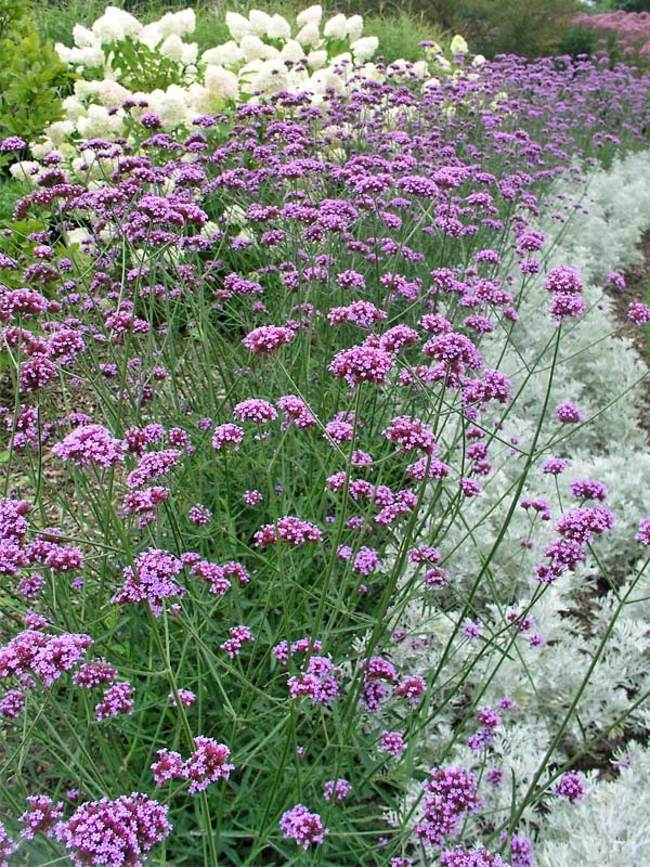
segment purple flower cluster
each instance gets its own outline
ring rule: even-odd
[[[32,677],[39,677],[45,686],[50,686],[64,674],[74,668],[81,660],[93,642],[90,636],[83,634],[64,633],[60,635],[50,635],[36,630],[27,630],[20,633],[7,644],[0,648],[0,678],[19,677],[22,682],[30,683]]]
[[[228,762],[230,755],[230,749],[224,744],[218,742],[212,738],[197,735],[194,739],[194,752],[184,761],[179,753],[165,749],[159,750],[157,754],[158,759],[151,767],[156,785],[162,785],[171,780],[190,780],[189,793],[194,794],[204,791],[212,783],[221,780],[228,780],[235,766]]]
[[[352,786],[344,777],[339,779],[326,781],[324,786],[323,797],[326,801],[333,801],[338,804],[348,798],[352,791]]]
[[[586,547],[594,538],[611,529],[614,524],[614,515],[606,506],[585,506],[568,511],[560,518],[555,527],[559,537],[548,546],[545,551],[546,562],[535,567],[537,580],[543,583],[551,583],[567,571],[575,571],[578,565],[586,559]]]
[[[302,804],[298,804],[283,814],[279,822],[280,828],[285,838],[292,839],[305,850],[314,845],[322,844],[327,832],[319,815],[311,812]]]
[[[21,836],[25,839],[32,840],[37,833],[44,833],[47,837],[52,836],[55,824],[63,817],[63,802],[53,802],[49,796],[40,795],[38,796],[28,796],[27,800],[28,808],[18,819],[19,823],[24,826],[21,831]]]
[[[471,850],[459,850],[447,851],[442,854],[440,862],[441,867],[508,867],[508,864],[497,854],[490,853],[482,847]]]
[[[264,547],[282,542],[295,546],[301,545],[307,542],[318,543],[323,539],[321,531],[313,524],[293,516],[283,516],[274,524],[267,524],[263,526],[255,534],[255,542],[257,546]]]
[[[581,799],[586,795],[587,789],[586,781],[584,775],[576,771],[570,771],[563,774],[553,790],[556,795],[566,799],[572,804]]]
[[[110,468],[123,461],[126,448],[123,442],[113,437],[107,429],[98,424],[80,425],[65,437],[61,443],[55,445],[51,451],[63,460],[70,461],[81,467],[95,465],[104,468]]]
[[[0,821],[0,867],[9,867],[8,858],[18,849],[18,845],[14,842],[7,832],[3,824]]]
[[[288,682],[289,693],[292,699],[297,699],[307,695],[312,704],[330,705],[339,695],[339,684],[336,678],[333,662],[328,657],[320,656],[310,656],[301,675],[289,677]]]
[[[431,771],[428,779],[423,783],[424,795],[419,818],[415,827],[416,836],[427,846],[441,846],[446,838],[458,834],[461,820],[466,813],[476,811],[479,806],[475,776],[461,768],[438,768]]]
[[[106,799],[82,804],[68,820],[59,823],[55,828],[55,838],[64,845],[75,867],[142,867],[146,859],[146,853],[168,836],[172,829],[167,817],[167,808],[143,794],[135,792],[112,801]]]

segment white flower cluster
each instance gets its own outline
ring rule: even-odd
[[[522,462],[509,452],[510,437],[523,452],[529,448],[545,395],[549,372],[549,348],[557,326],[548,317],[541,277],[531,282],[500,367],[512,377],[514,394],[521,390],[500,432],[502,457],[490,450],[494,469],[482,496],[465,502],[462,519],[447,529],[440,544],[456,604],[432,591],[407,606],[396,625],[408,635],[390,653],[403,674],[419,674],[429,681],[438,672],[433,689],[460,691],[417,738],[414,761],[423,769],[445,763],[477,768],[482,758],[457,736],[457,723],[469,694],[480,696],[479,707],[495,707],[505,695],[514,700],[516,709],[507,713],[487,753],[487,764],[502,769],[503,784],[481,788],[497,824],[510,815],[512,803],[520,802],[542,766],[539,782],[544,786],[552,771],[578,752],[590,755],[592,742],[607,764],[607,746],[632,737],[610,772],[589,771],[587,797],[574,805],[555,796],[547,816],[527,806],[519,827],[535,838],[538,867],[641,865],[650,863],[647,824],[634,793],[648,783],[650,754],[634,737],[644,739],[650,725],[650,715],[641,699],[650,692],[650,597],[643,583],[633,584],[642,566],[643,550],[634,538],[640,519],[647,515],[650,466],[646,432],[639,427],[640,380],[649,373],[628,339],[619,336],[610,301],[601,289],[609,271],[624,269],[637,259],[641,233],[650,226],[650,152],[646,151],[616,162],[610,171],[598,170],[585,182],[561,183],[553,193],[581,205],[560,232],[550,218],[541,225],[552,251],[545,266],[572,265],[583,275],[590,309],[584,319],[566,327],[551,393],[549,417],[540,440],[550,448],[536,460],[520,496],[549,500],[554,518],[578,504],[569,493],[570,481],[593,478],[607,485],[607,504],[616,516],[615,529],[599,538],[585,564],[547,587],[530,609],[532,627],[513,641],[507,613],[525,611],[534,592],[533,571],[552,535],[553,520],[532,530],[529,514],[517,505],[505,537],[485,570],[483,566],[505,522]],[[566,437],[560,424],[551,420],[553,406],[563,400],[576,401],[588,422]],[[480,612],[481,636],[473,639],[453,629],[463,618],[462,604],[483,567],[483,575],[466,616],[467,623]],[[487,366],[497,366],[504,341],[493,337],[480,344]],[[569,468],[557,478],[541,473],[541,464],[552,454],[566,459]],[[399,813],[388,817],[395,825],[404,822],[420,791],[414,782]],[[530,535],[535,539],[533,551],[520,545]],[[559,728],[563,734],[543,763]],[[577,711],[566,717],[577,696]],[[542,640],[528,642],[532,632]]]
[[[78,141],[129,135],[135,122],[145,114],[155,115],[164,131],[187,127],[200,115],[218,112],[239,101],[255,101],[280,91],[310,94],[315,104],[323,100],[327,91],[341,92],[351,82],[367,79],[382,80],[387,72],[370,61],[378,48],[377,36],[363,36],[363,16],[338,14],[324,21],[321,5],[314,5],[297,14],[294,28],[283,16],[252,9],[247,17],[230,11],[225,17],[232,39],[199,53],[197,44],[188,40],[195,28],[195,15],[192,9],[166,13],[157,21],[144,25],[134,15],[110,5],[89,29],[78,24],[73,29],[74,47],[56,44],[58,55],[79,74],[72,94],[63,101],[64,119],[48,126],[42,140],[30,146],[36,160],[55,150],[84,164],[75,146]],[[430,73],[445,74],[454,67],[436,44],[427,50],[429,59],[413,64],[398,60],[390,68],[391,75],[410,74],[435,85]],[[450,46],[454,54],[467,54],[467,45],[457,36]]]
[[[142,24],[134,15],[111,5],[90,28],[77,24],[73,30],[74,47],[56,44],[58,55],[78,74],[73,93],[63,100],[64,119],[48,125],[41,140],[31,144],[32,155],[38,160],[55,150],[82,172],[96,160],[93,152],[79,153],[78,143],[92,139],[129,138],[142,115],[154,115],[164,132],[188,128],[198,116],[221,112],[241,101],[257,101],[280,91],[309,94],[316,105],[323,101],[327,92],[342,92],[345,88],[368,79],[382,81],[387,75],[416,77],[427,86],[438,86],[441,76],[459,73],[454,60],[467,55],[467,43],[459,36],[454,37],[446,54],[435,42],[425,49],[425,59],[414,63],[396,59],[387,69],[370,62],[380,44],[376,36],[363,36],[363,16],[337,14],[324,21],[322,6],[314,5],[297,14],[294,26],[282,16],[252,9],[247,16],[228,11],[225,18],[232,39],[199,53],[197,42],[188,41],[197,26],[193,9],[169,12],[150,24]],[[39,166],[25,162],[14,170],[22,176],[34,176]],[[473,62],[476,66],[484,60],[478,55]]]

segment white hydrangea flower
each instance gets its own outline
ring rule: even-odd
[[[297,26],[301,27],[306,24],[314,24],[318,27],[322,19],[323,11],[321,4],[315,4],[301,11],[296,17]]]
[[[377,50],[379,43],[377,36],[362,37],[351,43],[350,48],[354,58],[357,63],[363,63],[371,58]]]
[[[328,57],[327,52],[325,49],[312,51],[308,54],[307,59],[308,64],[312,69],[317,70],[323,68],[327,62]]]
[[[96,44],[96,38],[94,33],[89,29],[78,23],[73,26],[73,39],[76,47],[81,48],[85,48],[93,46]]]
[[[70,120],[55,121],[46,128],[45,133],[50,143],[54,146],[61,144],[72,134],[75,128],[74,122]],[[40,157],[42,153],[37,153],[32,146],[32,152],[35,157]]]
[[[41,167],[37,161],[25,160],[11,164],[9,170],[12,177],[18,180],[25,181],[35,184]]]
[[[339,75],[330,67],[318,70],[308,79],[308,90],[317,96],[322,96],[329,88],[333,88],[336,92],[340,92],[344,89],[345,85],[344,79]]]
[[[369,62],[365,62],[358,72],[364,79],[373,81],[382,82],[386,80],[386,77],[383,71],[379,69],[376,64]]]
[[[137,37],[141,31],[143,26],[134,16],[123,10],[113,6],[109,6],[101,17],[96,20],[92,26],[92,32],[102,45],[108,43],[119,41],[127,37]]]
[[[252,34],[248,34],[242,38],[240,46],[247,61],[251,61],[261,59],[270,59],[278,55],[278,49],[265,43],[257,36]]]
[[[287,71],[287,91],[294,93],[304,93],[306,90],[306,83],[309,78],[309,71],[302,65],[297,65]]]
[[[71,48],[57,41],[54,46],[56,52],[60,60],[64,63],[70,65],[74,62],[74,58],[77,56],[78,52]]]
[[[295,39],[301,44],[307,46],[316,46],[321,42],[321,37],[318,24],[314,22],[308,22],[302,26]]]
[[[194,73],[197,71],[188,68],[197,63],[198,53],[198,43],[183,43],[183,49],[181,57],[181,62],[186,68],[186,74]]]
[[[50,126],[45,131],[45,138],[38,142],[30,143],[30,151],[33,157],[34,157],[38,160],[42,159],[57,148],[55,143],[50,136]],[[72,132],[74,129],[74,124],[64,121],[60,123],[70,123]]]
[[[187,100],[192,118],[205,114],[210,112],[212,102],[210,94],[205,86],[194,81],[186,90]]]
[[[291,28],[289,23],[283,16],[276,13],[272,16],[266,32],[267,38],[276,39],[288,40],[291,36]]]
[[[262,94],[266,95],[286,89],[288,82],[288,71],[283,60],[256,60],[246,65],[240,72],[240,84],[242,91],[251,94]]]
[[[450,45],[450,51],[453,55],[460,54],[464,55],[468,53],[468,47],[467,43],[463,37],[457,34],[453,38]]]
[[[329,38],[342,39],[346,37],[347,33],[347,19],[345,15],[341,13],[339,13],[328,20],[324,26],[324,37]]]
[[[194,10],[191,7],[177,12],[168,12],[156,23],[157,28],[162,36],[176,35],[181,36],[190,34],[194,32],[196,25],[196,18]]]
[[[330,67],[334,67],[350,65],[352,62],[352,56],[350,52],[343,52],[330,59]]]
[[[55,43],[55,49],[61,61],[71,66],[73,65],[93,69],[103,66],[105,62],[105,56],[100,44],[96,43],[82,48],[70,48],[60,43]]]
[[[94,69],[99,68],[105,65],[105,55],[100,45],[94,45],[79,50],[79,64],[84,67],[90,69]]]
[[[139,41],[145,45],[151,50],[155,50],[164,38],[164,34],[160,31],[159,22],[153,22],[144,26],[138,37]]]
[[[99,81],[80,78],[75,81],[74,88],[74,95],[81,100],[83,100],[89,96],[98,94],[100,84]]]
[[[249,19],[238,13],[228,12],[226,14],[226,24],[233,38],[237,43],[241,42],[243,37],[253,32],[253,28]]]
[[[210,65],[205,69],[204,84],[206,89],[210,95],[229,100],[237,100],[239,93],[239,80],[237,75],[221,66],[217,65]]]
[[[206,50],[201,56],[201,62],[208,64],[213,64],[227,66],[232,66],[245,60],[245,53],[234,40],[230,40],[220,45]]]
[[[303,48],[297,40],[288,39],[280,51],[280,57],[291,62],[296,63],[302,60],[305,56]]]
[[[75,95],[70,95],[63,100],[62,105],[65,117],[67,120],[75,121],[86,111],[82,101]]]
[[[346,33],[350,41],[353,42],[361,38],[363,31],[363,16],[356,14],[347,19],[346,26]]]
[[[158,115],[164,128],[171,129],[188,123],[191,119],[190,107],[188,103],[186,90],[178,85],[172,84],[164,91],[158,89],[152,92],[148,98],[150,109]]]
[[[109,79],[104,79],[98,82],[94,92],[97,96],[101,104],[107,107],[118,106],[127,99],[132,96],[132,92],[117,82]]]
[[[419,60],[412,64],[411,70],[419,80],[423,80],[427,77],[429,73],[429,69],[428,64],[426,60]]]
[[[172,33],[166,37],[158,49],[160,54],[172,60],[179,62],[181,61],[183,55],[184,43],[178,34]]]
[[[253,33],[258,36],[267,36],[272,23],[272,17],[267,13],[260,10],[252,9],[249,13],[249,21],[251,25]]]
[[[82,139],[103,138],[111,138],[120,134],[123,130],[123,112],[117,112],[110,115],[107,108],[101,105],[96,104],[92,104],[88,106],[86,114],[78,118],[76,125],[77,130]]]

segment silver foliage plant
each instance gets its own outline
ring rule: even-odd
[[[604,291],[609,271],[621,271],[638,260],[641,235],[650,224],[650,151],[616,161],[612,167],[555,187],[554,195],[575,200],[575,215],[563,226],[546,219],[539,227],[553,244],[544,269],[565,263],[582,273],[589,313],[565,329],[548,402],[550,416],[555,405],[567,399],[578,403],[585,421],[567,432],[550,418],[544,428],[545,449],[539,449],[521,494],[527,498],[546,498],[550,503],[553,519],[532,528],[527,510],[518,507],[508,515],[520,468],[507,452],[510,440],[524,453],[533,439],[547,387],[548,359],[544,354],[556,328],[541,304],[542,278],[530,285],[504,356],[501,340],[488,338],[481,346],[488,366],[498,366],[511,377],[516,398],[500,430],[502,459],[481,496],[465,502],[461,518],[450,521],[442,539],[433,523],[428,529],[440,548],[449,577],[449,588],[424,591],[395,614],[395,641],[390,656],[403,674],[422,675],[432,688],[450,696],[410,740],[414,764],[425,774],[431,767],[458,766],[473,770],[479,779],[482,798],[481,823],[466,822],[462,835],[463,845],[494,842],[495,829],[504,828],[533,838],[537,867],[625,865],[636,867],[650,863],[650,837],[640,795],[650,782],[650,751],[643,745],[650,721],[643,699],[650,690],[647,661],[650,644],[650,601],[636,529],[647,508],[650,467],[646,432],[638,424],[642,382],[648,371],[629,339],[621,335],[610,298]],[[596,541],[584,564],[536,593],[533,571],[561,513],[578,505],[569,492],[570,481],[595,478],[606,486],[616,525]],[[513,701],[487,750],[480,752],[467,745],[475,708],[496,707],[504,696]],[[553,781],[577,759],[584,771],[587,794],[573,803],[554,794]],[[422,797],[422,787],[411,779],[401,809],[388,817],[393,825],[413,825]],[[531,627],[513,639],[507,612],[523,612],[531,617]],[[569,466],[560,476],[545,474],[541,467],[549,456],[561,456]],[[472,639],[462,627],[480,610],[481,634]],[[499,785],[487,783],[492,768],[498,768]],[[410,566],[402,580],[405,587],[414,576]],[[494,548],[505,521],[508,531]],[[532,534],[532,549],[521,545]]]

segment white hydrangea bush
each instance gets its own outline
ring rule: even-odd
[[[429,529],[431,542],[439,547],[450,579],[448,588],[424,589],[418,599],[392,611],[393,642],[389,656],[403,676],[421,675],[434,695],[435,715],[419,721],[409,740],[414,767],[463,766],[478,775],[483,803],[482,813],[498,828],[517,818],[512,830],[534,838],[537,867],[564,867],[569,864],[641,867],[650,862],[647,823],[635,798],[635,774],[641,788],[650,768],[650,755],[644,746],[650,720],[646,699],[650,694],[650,590],[643,549],[635,539],[640,519],[647,515],[650,462],[647,432],[639,426],[639,407],[648,370],[628,338],[621,336],[605,286],[609,272],[622,270],[638,260],[641,235],[650,225],[650,151],[618,160],[609,171],[596,170],[586,179],[556,185],[555,194],[581,203],[563,227],[550,219],[540,225],[552,248],[543,270],[562,264],[576,268],[585,280],[589,312],[565,330],[549,396],[547,415],[523,489],[518,489],[524,457],[533,444],[550,374],[549,352],[557,327],[545,310],[542,274],[529,280],[517,324],[502,358],[503,335],[490,337],[480,345],[488,367],[497,365],[511,377],[516,397],[490,450],[494,471],[484,483],[484,495],[464,501],[462,518],[449,520],[441,535],[435,519]],[[570,482],[593,478],[607,486],[607,504],[616,517],[615,527],[596,540],[585,563],[552,584],[536,584],[533,569],[553,536],[555,520],[579,503],[570,495]],[[505,696],[515,707],[498,712],[503,720],[487,750],[471,749],[467,738],[478,729],[477,708],[497,708]],[[575,761],[586,770],[587,795],[573,804],[553,793],[558,777]],[[423,793],[420,784],[408,779],[401,811],[388,815],[391,824],[412,828]],[[579,404],[585,422],[565,426],[554,419],[553,408],[565,399]],[[542,522],[519,504],[522,498],[548,500],[552,519]],[[567,469],[557,476],[541,471],[545,460],[553,455],[567,461]],[[484,840],[485,827],[468,820],[463,841]],[[404,586],[417,579],[411,565],[401,579]],[[489,783],[492,768],[498,768],[499,783]],[[395,719],[379,722],[395,729]]]
[[[194,9],[169,12],[153,23],[142,24],[134,15],[110,5],[90,28],[77,24],[73,31],[74,46],[55,45],[60,58],[78,74],[73,93],[63,100],[64,118],[47,127],[41,140],[31,144],[32,155],[38,160],[55,150],[84,166],[84,156],[77,151],[80,141],[131,135],[135,123],[148,114],[165,132],[188,128],[197,117],[226,110],[241,101],[258,101],[278,92],[308,93],[316,105],[324,100],[328,91],[340,92],[353,81],[382,80],[388,75],[412,75],[432,86],[440,80],[433,75],[458,74],[461,64],[454,63],[469,53],[464,39],[456,36],[446,52],[434,42],[425,49],[426,57],[414,64],[398,60],[386,69],[371,62],[380,44],[376,36],[363,34],[364,22],[361,15],[347,16],[341,13],[325,19],[321,5],[313,5],[298,14],[293,25],[281,15],[252,9],[247,16],[232,12],[226,13],[226,22],[232,39],[199,53],[197,42],[190,41],[196,25]],[[473,59],[474,65],[484,61],[480,56]]]

